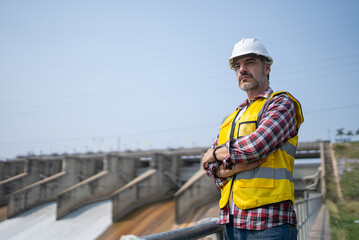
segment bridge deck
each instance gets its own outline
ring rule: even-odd
[[[315,221],[312,229],[309,235],[308,240],[321,240],[326,239],[324,240],[329,240],[331,239],[330,232],[329,218],[329,214],[327,210],[325,205],[323,204],[317,217]]]

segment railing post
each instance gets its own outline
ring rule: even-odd
[[[203,219],[193,226],[161,233],[147,236],[141,237],[141,239],[150,240],[165,239],[169,240],[186,239],[197,239],[211,235],[212,239],[219,240],[224,240],[224,226],[216,224],[217,219],[210,219]],[[303,194],[304,199],[296,202],[295,206],[295,210],[297,214],[298,224],[298,240],[306,240],[312,227],[314,221],[317,215],[322,203],[322,194],[310,194],[307,190]]]
[[[305,203],[306,212],[305,229],[305,236],[308,236],[309,232],[309,218],[310,214],[309,209],[310,205],[308,193],[307,189],[304,193]]]

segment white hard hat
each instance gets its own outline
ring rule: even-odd
[[[273,62],[273,60],[269,55],[266,49],[257,39],[253,38],[243,38],[243,39],[236,44],[235,44],[232,52],[232,56],[229,59],[229,64],[231,69],[234,70],[234,59],[240,57],[244,57],[244,56],[253,54],[255,55],[262,56],[268,59],[271,65]]]

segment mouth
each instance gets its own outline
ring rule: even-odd
[[[252,77],[247,75],[246,76],[242,76],[240,79],[240,81],[245,81],[243,82],[248,81],[246,80],[251,78]]]

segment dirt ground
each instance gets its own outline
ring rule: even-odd
[[[112,224],[102,235],[97,238],[97,240],[108,240],[119,239],[123,235],[130,235],[143,236],[162,232],[194,225],[198,221],[204,218],[214,217],[218,217],[219,208],[217,202],[205,205],[195,211],[189,215],[184,223],[179,225],[175,224],[175,204],[173,200],[166,200],[139,208],[120,221]]]
[[[3,205],[5,206],[1,206],[0,209],[0,222],[5,221],[7,218],[7,205]]]

